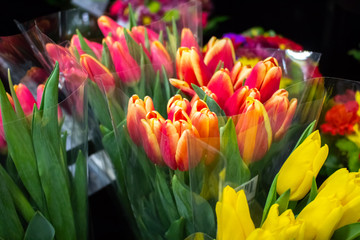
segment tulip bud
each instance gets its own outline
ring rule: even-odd
[[[216,207],[217,225],[218,223],[217,236],[217,240],[243,239],[245,240],[255,228],[254,224],[251,218],[247,200],[243,189],[236,193],[235,190],[229,186],[226,186],[223,191],[221,200],[217,202]]]
[[[296,110],[297,103],[297,99],[293,99],[289,102],[288,96],[288,92],[284,89],[280,89],[275,92],[272,96],[264,105],[269,117],[272,129],[273,135],[275,141],[280,140],[286,132],[290,125]]]
[[[200,48],[193,34],[189,28],[183,28],[181,34],[181,42],[180,47],[186,47],[190,49],[193,47],[194,47],[196,51],[200,54],[201,53]]]
[[[100,89],[104,89],[106,93],[115,88],[115,80],[113,76],[107,68],[102,64],[94,58],[87,54],[83,54],[80,59],[80,63],[83,68],[88,72],[89,78],[93,81],[98,85]]]
[[[128,106],[127,119],[127,128],[130,136],[134,143],[139,146],[141,143],[142,136],[140,131],[139,128],[141,120],[146,118],[146,114],[149,112],[153,111],[154,109],[153,103],[151,98],[146,96],[144,99],[144,101],[140,99],[137,95],[133,95],[129,100]]]
[[[329,149],[326,144],[321,148],[321,141],[319,131],[317,130],[309,135],[291,154],[286,161],[285,161],[278,174],[278,176],[276,188],[279,195],[290,189],[290,200],[299,200],[303,198],[309,191],[311,187],[313,177],[316,177],[325,161],[327,157]]]
[[[213,46],[209,46],[204,58],[204,62],[209,69],[211,73],[214,73],[220,61],[224,62],[224,68],[231,69],[233,68],[235,60],[235,53],[231,40],[227,38],[217,40]]]
[[[71,39],[70,46],[70,51],[74,57],[75,55],[73,51],[74,51],[75,48],[78,51],[79,55],[86,54],[90,54],[86,52],[81,48],[81,46],[80,41],[78,35],[75,34]],[[84,37],[83,38],[92,51],[94,52],[97,58],[97,59],[101,59],[102,51],[102,44],[98,44],[100,43],[90,41]]]
[[[131,30],[131,35],[138,44],[143,46],[144,48],[145,44],[145,30],[146,30],[148,37],[150,43],[151,43],[158,40],[159,39],[159,35],[155,32],[150,29],[143,26],[134,26]]]
[[[104,16],[99,17],[97,21],[100,29],[104,36],[105,37],[107,37],[109,34],[110,32],[112,35],[112,37],[116,38],[117,34],[117,32],[116,34],[118,28],[123,28],[119,25],[113,20],[109,17],[102,15]]]
[[[344,212],[343,206],[339,200],[331,196],[325,197],[317,197],[304,208],[297,217],[296,219],[304,222],[305,228],[305,235],[304,239],[330,239],[333,234],[335,230],[337,225],[342,217]],[[300,169],[299,165],[297,168]]]
[[[233,86],[231,80],[229,71],[226,69],[221,69],[216,72],[215,72],[207,86],[209,90],[210,90],[216,95],[218,99],[218,103],[221,108],[224,109],[225,103],[233,94],[234,93]]]
[[[225,103],[224,110],[227,116],[234,116],[239,114],[243,112],[245,105],[247,97],[251,97],[255,99],[260,100],[260,95],[259,91],[255,88],[251,89],[250,90],[248,86],[244,86],[239,89],[227,99]]]
[[[161,129],[161,135],[160,148],[164,161],[170,168],[175,170],[178,169],[181,171],[187,171],[191,167],[195,166],[198,161],[192,161],[189,165],[188,146],[188,137],[192,136],[198,138],[199,136],[198,132],[195,127],[191,124],[190,120],[186,113],[182,109],[178,109],[174,114],[174,121],[166,120]]]
[[[344,213],[341,219],[337,225],[336,229],[349,224],[355,223],[360,221],[360,171],[356,172],[349,172],[347,169],[343,168],[338,170],[325,180],[319,189],[317,197],[323,197],[335,195],[336,198],[340,200],[341,203],[344,208]]]
[[[160,150],[160,146],[159,144],[161,140],[161,127],[165,120],[159,113],[155,111],[150,111],[152,112],[148,112],[145,119],[141,119],[141,126],[139,126],[140,134],[142,138],[142,145],[147,155],[151,161],[155,164],[161,165],[165,162],[163,162]]]
[[[244,81],[247,79],[252,70],[252,67],[249,65],[243,65],[239,60],[234,66],[231,71],[231,78],[233,86],[235,91],[243,86]]]
[[[157,71],[161,72],[162,68],[163,65],[165,69],[168,76],[172,76],[173,74],[173,63],[171,58],[169,54],[166,49],[161,42],[157,41],[155,41],[151,43],[150,51],[151,49],[151,59],[153,67],[156,73]]]
[[[14,89],[17,97],[25,115],[26,116],[32,115],[34,104],[36,105],[36,102],[31,92],[30,91],[24,84],[20,83],[19,85],[14,85]]]
[[[177,94],[174,96],[168,101],[167,108],[168,120],[169,118],[172,122],[173,120],[174,114],[178,109],[182,109],[187,113],[185,114],[190,115],[191,107],[189,102],[186,98],[182,98],[181,95]]]
[[[190,118],[193,125],[197,130],[202,141],[216,150],[220,150],[220,136],[218,124],[218,120],[217,115],[213,112],[211,112],[206,104],[203,100],[199,100],[194,103],[191,113]],[[216,156],[211,153],[215,152],[211,150],[207,152],[207,156],[204,163],[209,164],[213,161]]]
[[[279,67],[276,58],[270,57],[262,61],[258,62],[254,67],[245,82],[245,85],[249,86],[249,88],[256,88],[260,91],[261,97],[261,102],[267,101],[273,94],[273,93],[279,89],[280,81],[282,74],[281,68]]]
[[[240,153],[245,163],[249,164],[251,162],[260,160],[266,153],[269,149],[272,141],[272,133],[270,124],[269,119],[263,104],[259,101],[251,97],[248,97],[245,104],[245,107],[242,113],[237,117],[238,119],[236,126],[237,137]]]

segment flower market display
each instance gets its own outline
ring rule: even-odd
[[[129,22],[127,27],[105,15],[96,19],[96,28],[93,24],[94,18],[86,18],[87,26],[81,26],[83,13],[74,11],[37,19],[35,25],[19,24],[23,35],[32,50],[38,66],[31,66],[14,86],[9,72],[8,79],[9,95],[0,83],[1,126],[0,131],[0,239],[92,239],[92,226],[89,222],[87,191],[90,187],[90,152],[98,151],[104,154],[97,161],[107,166],[99,172],[111,179],[116,204],[129,225],[135,239],[165,239],[169,240],[196,239],[358,239],[360,235],[360,164],[359,160],[360,84],[352,81],[322,77],[316,69],[320,54],[305,51],[293,42],[278,38],[266,39],[280,44],[270,44],[272,49],[255,44],[262,39],[246,37],[247,50],[238,40],[242,36],[228,35],[218,39],[214,36],[202,48],[200,12],[198,2],[184,2],[176,14],[170,6],[167,12],[172,12],[171,19],[154,20],[165,8],[167,1],[116,1],[111,12]],[[43,28],[54,18],[53,24],[60,24],[59,29]],[[8,55],[0,55],[5,62],[16,70]],[[50,32],[56,39],[51,40]]]

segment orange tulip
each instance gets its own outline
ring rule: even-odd
[[[177,94],[174,96],[168,101],[167,108],[168,120],[169,118],[172,122],[173,121],[174,113],[179,109],[183,109],[186,113],[188,115],[190,114],[191,108],[190,103],[186,98],[182,98],[181,95]]]
[[[281,139],[286,132],[290,125],[296,110],[297,103],[297,99],[293,99],[289,102],[288,96],[288,92],[284,89],[280,89],[275,92],[272,96],[264,105],[269,117],[273,134],[274,139],[275,141]]]
[[[113,76],[107,68],[97,60],[89,55],[87,54],[83,54],[80,59],[80,63],[83,68],[87,71],[89,76],[92,81],[96,82],[100,89],[104,89],[106,93],[115,88],[115,80]]]
[[[260,160],[266,153],[269,149],[272,141],[272,133],[269,118],[265,109],[265,108],[261,102],[251,97],[247,97],[246,104],[243,112],[238,116],[238,120],[236,124],[236,130],[239,149],[242,157],[244,161],[248,164],[254,161]]]
[[[209,46],[204,58],[204,61],[206,65],[209,69],[211,73],[214,73],[220,61],[224,62],[224,68],[231,69],[233,68],[235,60],[235,53],[234,48],[230,39],[226,38],[222,38],[224,39],[216,40],[214,44]]]
[[[225,103],[224,110],[227,116],[232,116],[237,115],[243,112],[245,105],[247,97],[251,97],[255,99],[260,100],[260,95],[259,91],[255,88],[251,89],[250,90],[248,86],[243,86],[237,90],[231,97],[227,99]]]
[[[218,99],[218,103],[221,108],[224,108],[225,104],[226,101],[232,96],[234,92],[233,87],[231,80],[229,71],[226,69],[221,69],[216,72],[215,72],[207,86],[207,88],[213,92],[217,97]]]
[[[174,115],[174,121],[166,120],[161,129],[161,135],[160,148],[162,156],[164,161],[170,168],[175,170],[178,169],[181,171],[187,171],[191,167],[198,163],[194,161],[189,164],[188,147],[188,137],[192,136],[198,138],[199,134],[195,127],[192,125],[190,120],[186,113],[182,109],[178,109]]]
[[[139,128],[141,120],[146,118],[146,114],[154,110],[153,102],[151,98],[147,96],[144,99],[144,101],[140,99],[137,95],[133,95],[129,100],[128,106],[127,119],[127,128],[130,136],[134,143],[139,146],[142,142],[141,143],[142,136],[140,131]]]
[[[249,65],[243,65],[239,60],[234,66],[231,71],[231,78],[233,86],[235,91],[243,86],[244,81],[247,79],[252,70],[251,66]]]
[[[280,80],[282,75],[282,71],[278,64],[277,60],[273,57],[269,57],[263,61],[258,62],[254,67],[245,82],[245,85],[249,86],[249,88],[256,88],[260,91],[261,97],[261,102],[267,101],[273,94],[273,93],[279,89]]]

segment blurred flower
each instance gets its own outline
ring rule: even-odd
[[[313,177],[316,177],[325,161],[327,157],[329,149],[326,144],[321,148],[321,141],[319,131],[317,130],[309,135],[290,155],[284,163],[281,168],[278,174],[276,189],[279,195],[290,189],[290,200],[299,200],[303,198],[309,191],[311,187],[312,183]]]
[[[34,66],[27,71],[25,76],[22,78],[20,82],[34,82],[40,84],[46,82],[47,79],[49,75],[47,71],[45,69]]]
[[[350,134],[354,132],[353,126],[360,121],[360,116],[356,113],[359,109],[359,104],[355,101],[349,101],[342,104],[338,104],[334,105],[331,109],[326,112],[325,118],[325,122],[319,127],[323,133],[329,133],[333,135],[338,135],[336,134],[343,135]]]
[[[134,143],[139,146],[142,142],[142,136],[140,131],[139,128],[141,120],[146,118],[146,114],[154,110],[154,108],[153,103],[151,98],[147,96],[144,99],[144,101],[140,99],[137,95],[133,95],[129,100],[128,106],[127,119],[126,121],[129,134]]]
[[[231,77],[232,83],[234,87],[234,90],[236,90],[243,86],[244,82],[248,77],[251,72],[252,68],[250,65],[244,65],[239,61],[237,61],[231,71]]]
[[[166,121],[159,113],[155,111],[150,111],[152,112],[148,112],[145,119],[141,119],[141,126],[139,126],[139,132],[141,136],[142,140],[142,145],[147,155],[151,161],[155,164],[161,165],[164,163],[162,159],[159,142],[161,141],[161,130],[162,124]]]
[[[275,141],[280,140],[286,132],[290,125],[294,116],[297,104],[297,99],[293,99],[289,102],[288,96],[288,92],[284,89],[280,89],[275,92],[272,96],[264,105],[269,117],[272,129],[273,135]]]
[[[221,200],[217,202],[216,207],[217,225],[218,223],[217,232],[217,240],[230,240],[234,239],[239,240],[246,239],[255,228],[254,224],[250,216],[250,212],[244,190],[240,190],[239,192],[235,192],[235,190],[229,186],[226,186],[223,191],[222,195]]]
[[[204,57],[204,62],[212,74],[214,73],[220,61],[222,61],[224,65],[224,68],[231,69],[233,68],[235,60],[235,54],[233,46],[231,40],[226,38],[222,38],[224,39],[215,40],[214,44],[209,46],[208,47],[207,51]]]
[[[224,38],[229,38],[231,40],[234,47],[236,49],[246,42],[246,38],[243,35],[234,33],[227,33],[222,36]]]
[[[42,98],[45,86],[44,84],[40,84],[39,86],[38,84],[36,95],[36,100],[37,108],[40,109]],[[58,122],[61,123],[63,119],[63,116],[62,111],[59,105],[58,106]]]
[[[274,92],[279,89],[280,80],[282,75],[282,71],[278,64],[276,58],[270,57],[262,61],[258,62],[254,67],[245,82],[245,85],[249,86],[249,88],[256,88],[260,91],[261,97],[261,101],[264,102],[270,98]]]
[[[153,41],[150,48],[151,54],[151,59],[153,67],[156,73],[158,70],[161,74],[162,67],[163,65],[165,69],[168,76],[172,76],[174,71],[173,68],[173,63],[171,58],[169,54],[166,49],[161,42],[157,41]]]
[[[83,68],[88,72],[89,78],[97,84],[102,91],[103,89],[107,92],[115,88],[115,80],[113,76],[107,68],[97,60],[91,56],[87,54],[83,54],[80,58],[80,63]]]
[[[99,27],[105,38],[106,37],[111,33],[111,37],[114,37],[112,38],[117,39],[117,32],[119,31],[118,28],[122,31],[122,27],[115,22],[115,21],[108,17],[103,15],[104,16],[99,17],[97,21]]]
[[[21,83],[17,85],[14,85],[14,90],[18,99],[22,109],[23,109],[25,116],[33,115],[32,114],[35,103],[36,106],[36,102],[31,92],[30,91],[24,84]]]
[[[360,172],[349,172],[347,169],[343,168],[338,170],[325,180],[319,189],[317,197],[335,196],[335,198],[339,199],[340,203],[343,207],[344,211],[343,215],[337,225],[335,225],[337,229],[343,226],[350,224],[355,223],[360,221]]]
[[[234,92],[233,87],[230,76],[230,72],[226,69],[222,68],[214,73],[207,86],[208,89],[217,96],[218,101],[217,102],[221,108],[224,108],[225,104],[225,103]]]
[[[162,124],[161,133],[161,137],[160,146],[161,154],[165,163],[173,170],[179,169],[181,171],[187,171],[192,166],[197,164],[197,161],[195,160],[191,162],[191,166],[189,166],[188,145],[188,138],[191,136],[197,138],[199,137],[199,134],[195,127],[192,125],[190,120],[188,116],[182,109],[178,109],[174,114],[174,118],[173,121],[167,120]]]
[[[333,196],[328,196],[324,197],[317,197],[304,208],[297,217],[296,220],[304,222],[305,230],[305,239],[330,239],[333,234],[335,230],[337,225],[343,216],[344,210],[339,200]]]
[[[183,97],[179,94],[177,94],[168,100],[167,109],[168,119],[172,121],[173,121],[174,114],[178,109],[182,109],[188,114],[186,115],[190,115],[191,108],[190,103],[186,98],[181,98]]]
[[[237,137],[240,153],[245,163],[248,164],[252,162],[260,160],[266,153],[269,149],[271,145],[272,141],[272,133],[269,118],[265,109],[262,103],[252,97],[247,97],[244,109],[242,113],[237,117],[236,128]]]
[[[69,49],[70,49],[70,52],[74,55],[72,56],[76,56],[73,51],[76,49],[79,55],[85,54],[89,54],[89,53],[84,51],[81,47],[80,41],[78,35],[76,35],[76,34],[72,36]],[[95,54],[98,60],[101,59],[102,49],[102,44],[95,42],[90,41],[84,37],[83,38],[86,43]]]
[[[159,35],[157,33],[150,29],[145,27],[146,26],[134,26],[131,30],[131,35],[138,44],[143,46],[144,48],[145,46],[145,30],[147,33],[149,42],[151,43],[158,40],[159,39]]]

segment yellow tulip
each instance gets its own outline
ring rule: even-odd
[[[239,192],[235,192],[233,188],[226,186],[223,191],[222,197],[221,201],[217,202],[216,207],[217,222],[218,226],[217,233],[217,240],[234,240],[232,239],[241,240],[245,240],[254,229],[255,229],[254,224],[250,216],[249,208],[247,202],[244,190],[240,190]]]
[[[344,213],[344,209],[339,200],[333,196],[328,196],[324,197],[317,197],[311,202],[301,211],[296,220],[303,221],[305,226],[305,239],[323,240],[328,239],[332,236],[335,230],[337,225],[340,221]]]
[[[260,240],[258,239],[265,240],[277,240],[279,239],[270,232],[261,228],[257,228],[252,232],[246,240]]]
[[[321,141],[319,131],[317,130],[308,136],[291,154],[285,162],[281,168],[278,175],[277,184],[276,188],[279,195],[290,189],[290,200],[299,200],[303,198],[309,191],[311,187],[313,177],[316,177],[325,161],[327,157],[329,149],[326,144],[321,148]]]
[[[323,183],[319,189],[318,197],[334,196],[339,200],[341,204],[344,208],[344,213],[340,221],[336,227],[336,229],[349,224],[358,222],[360,219],[360,172],[349,172],[347,169],[343,168],[338,170],[334,173]]]

